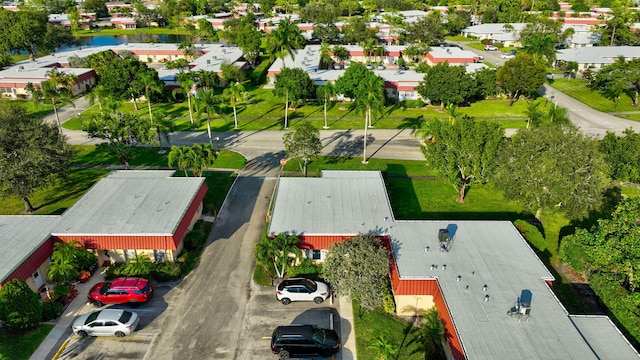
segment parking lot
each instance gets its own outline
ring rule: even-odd
[[[270,341],[273,330],[279,325],[298,324],[311,324],[326,328],[334,328],[340,335],[340,319],[338,301],[327,300],[323,303],[318,305],[312,302],[294,302],[286,306],[275,300],[275,288],[252,285],[251,295],[248,302],[237,343],[237,351],[221,358],[219,353],[210,357],[203,354],[202,358],[261,359],[278,358],[270,351]],[[152,347],[162,330],[163,318],[169,316],[173,310],[171,306],[175,299],[172,290],[178,283],[168,283],[166,284],[156,284],[154,297],[147,303],[136,307],[128,305],[113,305],[109,307],[126,309],[138,313],[141,319],[138,330],[131,336],[122,338],[110,337],[94,337],[80,338],[71,334],[68,343],[58,359],[104,360],[109,359],[152,359]],[[87,303],[79,314],[100,310]],[[341,352],[334,359],[341,359]],[[211,331],[215,331],[214,324]]]

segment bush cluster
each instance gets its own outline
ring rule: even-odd
[[[42,321],[46,321],[50,320],[55,319],[58,317],[62,314],[62,304],[59,302],[55,302],[52,301],[48,302],[44,302],[42,306]]]
[[[537,227],[524,220],[517,220],[513,223],[519,231],[526,240],[537,249],[540,251],[544,251],[546,248],[546,244],[545,240],[543,236]]]
[[[403,107],[412,109],[415,108],[421,108],[425,106],[425,105],[424,101],[417,99],[419,100],[404,100],[402,101],[402,105]]]
[[[153,279],[161,282],[174,280],[180,277],[181,271],[181,267],[179,263],[170,262],[159,262],[153,265],[148,274],[132,274],[127,271],[127,263],[116,263],[109,266],[105,272],[105,279],[112,280],[119,277],[136,276]]]
[[[0,288],[0,318],[4,327],[11,331],[20,332],[35,328],[42,319],[42,304],[37,295],[23,280],[13,279]]]

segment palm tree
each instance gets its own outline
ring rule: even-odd
[[[318,99],[322,99],[324,103],[323,105],[324,115],[324,124],[323,128],[328,129],[329,127],[327,121],[327,104],[330,100],[335,94],[335,89],[333,85],[329,80],[324,85],[317,87],[317,95]]]
[[[384,46],[380,45],[381,46],[376,46],[374,49],[374,55],[376,56],[376,60],[377,62],[377,57],[380,57],[380,63],[382,63],[384,59],[384,56],[387,52],[386,48]]]
[[[175,127],[173,121],[167,118],[166,112],[162,110],[156,110],[153,112],[156,120],[154,125],[158,136],[158,141],[161,148],[162,148],[162,139],[164,138],[168,146],[170,146],[170,140],[169,133],[174,131]],[[158,152],[163,154],[167,152],[163,149]]]
[[[207,131],[209,140],[209,144],[212,144],[211,125],[211,114],[219,114],[219,106],[222,102],[221,96],[217,95],[213,89],[200,89],[196,95],[196,105],[198,112],[198,117],[204,112],[207,116]]]
[[[283,278],[287,268],[301,259],[302,253],[297,245],[301,240],[295,235],[288,235],[281,233],[272,239],[265,236],[262,241],[255,244],[254,253],[257,262],[261,264],[266,268],[272,264],[277,278]]]
[[[331,67],[332,60],[331,55],[331,48],[328,42],[324,41],[321,43],[320,52],[320,61],[321,59],[320,68],[323,69],[327,69]]]
[[[363,164],[367,163],[366,151],[367,141],[367,128],[372,126],[372,116],[382,114],[384,103],[384,80],[370,71],[363,81],[362,79],[360,92],[356,96],[356,106],[360,111],[364,112],[365,117],[365,121],[363,145]]]
[[[393,344],[382,335],[379,335],[372,343],[367,346],[367,348],[375,350],[378,354],[377,360],[390,360],[391,356],[396,354],[397,350]]]
[[[347,49],[343,46],[334,46],[332,50],[333,53],[337,60],[342,64],[347,60],[349,59],[349,54]]]
[[[77,79],[76,75],[60,72],[55,68],[47,72],[48,79],[41,83],[39,87],[34,86],[32,83],[28,83],[26,88],[31,94],[36,103],[42,103],[49,102],[52,104],[59,132],[62,133],[61,123],[59,118],[58,109],[59,106],[69,105],[75,107],[72,97],[72,92],[70,89]]]
[[[451,103],[446,106],[446,107],[449,118],[449,120],[453,125],[457,119],[462,115],[457,105]]]
[[[193,165],[193,156],[189,153],[193,150],[188,146],[182,146],[180,147],[176,146],[172,146],[170,151],[168,155],[168,166],[171,167],[175,162],[179,169],[183,170],[186,177],[188,176],[187,168]]]
[[[147,277],[151,272],[154,266],[154,264],[149,256],[145,255],[139,254],[135,250],[135,256],[127,261],[124,268],[124,272],[129,276],[138,276]]]
[[[224,89],[224,94],[228,96],[230,104],[233,108],[234,120],[234,129],[238,129],[237,110],[236,108],[238,103],[246,98],[247,94],[243,85],[237,82],[235,83],[230,83],[228,88]]]
[[[200,176],[202,173],[202,169],[205,167],[211,166],[217,157],[220,152],[211,144],[207,144],[195,143],[191,148],[190,154],[192,158],[194,176]]]
[[[305,45],[305,40],[301,33],[299,28],[295,24],[291,23],[290,18],[287,17],[279,23],[278,27],[271,33],[267,39],[267,46],[268,52],[271,56],[272,59],[281,58],[284,64],[284,59],[289,55],[293,60],[295,57],[296,50],[301,48]]]
[[[88,94],[89,105],[93,106],[97,100],[99,108],[102,112],[103,108],[103,103],[107,102],[112,101],[111,93],[109,91],[104,85],[96,85]]]
[[[172,94],[175,99],[176,95],[181,92],[184,93],[188,101],[188,106],[190,122],[192,130],[194,128],[194,124],[192,108],[191,100],[193,87],[195,83],[194,75],[190,72],[184,72],[180,71],[176,77],[177,82],[182,86],[173,90]]]
[[[541,102],[531,101],[527,101],[527,110],[524,111],[527,116],[527,123],[526,128],[529,128],[529,125],[538,126],[544,115],[542,111],[539,108]]]
[[[277,96],[284,97],[285,99],[285,112],[284,125],[284,129],[288,129],[288,119],[289,97],[290,93],[294,90],[297,85],[294,80],[288,77],[278,77],[275,92]]]
[[[425,349],[426,358],[444,358],[440,344],[445,333],[444,328],[444,324],[440,318],[436,308],[433,307],[423,313],[423,322],[420,328],[419,337]]]
[[[78,271],[75,263],[70,259],[66,258],[58,261],[52,262],[48,270],[48,277],[53,280],[56,281],[64,282],[78,277]]]
[[[139,89],[143,91],[148,105],[148,110],[150,118],[151,123],[153,124],[153,117],[151,105],[151,97],[150,99],[152,93],[161,93],[164,89],[164,83],[157,78],[157,72],[153,71],[145,72],[138,74],[137,78],[132,82],[132,87]]]
[[[208,89],[212,89],[216,87],[219,83],[220,79],[216,72],[212,71],[201,70],[196,73],[196,77],[198,85],[203,88]]]
[[[371,58],[374,54],[374,53],[377,43],[376,39],[370,38],[368,38],[365,42],[361,43],[361,45],[363,49],[363,55],[368,59],[367,62],[371,62]]]

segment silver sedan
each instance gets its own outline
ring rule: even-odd
[[[81,337],[92,336],[110,336],[123,337],[129,335],[135,331],[139,323],[139,318],[136,313],[119,309],[106,309],[82,315],[75,320],[72,326],[73,333]]]

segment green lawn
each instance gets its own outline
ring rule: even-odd
[[[35,101],[18,100],[0,99],[0,102],[5,102],[18,103],[22,105],[28,112],[36,116],[41,117],[47,115],[53,111],[53,107],[51,105],[43,104],[39,105],[34,102]]]
[[[424,351],[420,343],[417,338],[417,329],[405,322],[390,316],[379,310],[374,310],[360,314],[359,305],[354,300],[353,307],[354,328],[350,331],[356,331],[356,336],[357,358],[370,360],[377,359],[377,354],[375,350],[367,347],[378,337],[382,336],[393,345],[394,348],[398,350],[397,354],[390,359],[417,360],[424,360]]]
[[[263,130],[282,130],[284,123],[284,105],[283,100],[275,96],[272,89],[248,87],[250,97],[248,101],[237,106],[239,128],[246,131]],[[516,101],[513,106],[509,106],[509,101],[505,99],[487,100],[474,103],[467,107],[459,107],[460,112],[480,120],[495,121],[505,128],[521,128],[526,126],[526,101]],[[436,118],[447,119],[448,115],[438,106],[428,106],[418,109],[403,108],[399,103],[385,108],[384,117],[373,122],[376,129],[388,129],[417,128],[425,120]],[[353,103],[331,103],[327,112],[327,122],[331,129],[359,129],[363,127],[364,117],[356,111]],[[310,123],[320,130],[324,125],[324,113],[322,104],[309,102],[298,106],[289,112],[288,117],[290,128],[303,121]],[[187,102],[179,103],[152,103],[153,110],[163,110],[168,118],[173,119],[175,131],[192,131]],[[227,105],[223,110],[223,114],[212,117],[211,125],[214,132],[234,131],[233,109]],[[120,107],[120,111],[135,113],[144,119],[148,119],[148,110],[146,102],[138,102],[138,111],[132,102],[125,102]],[[195,130],[206,131],[206,115],[194,113]],[[72,130],[82,130],[81,118],[74,118],[62,124],[64,128]],[[81,113],[83,119],[99,112],[99,107],[97,104]]]
[[[27,360],[53,328],[55,325],[47,324],[41,324],[35,329],[25,333],[19,334],[14,334],[0,328],[0,360]]]
[[[550,81],[550,85],[554,88],[564,93],[597,110],[604,112],[615,112],[636,111],[640,111],[638,107],[633,107],[632,99],[625,94],[622,95],[617,106],[610,100],[605,98],[600,92],[591,90],[583,79],[568,79],[562,78]]]

